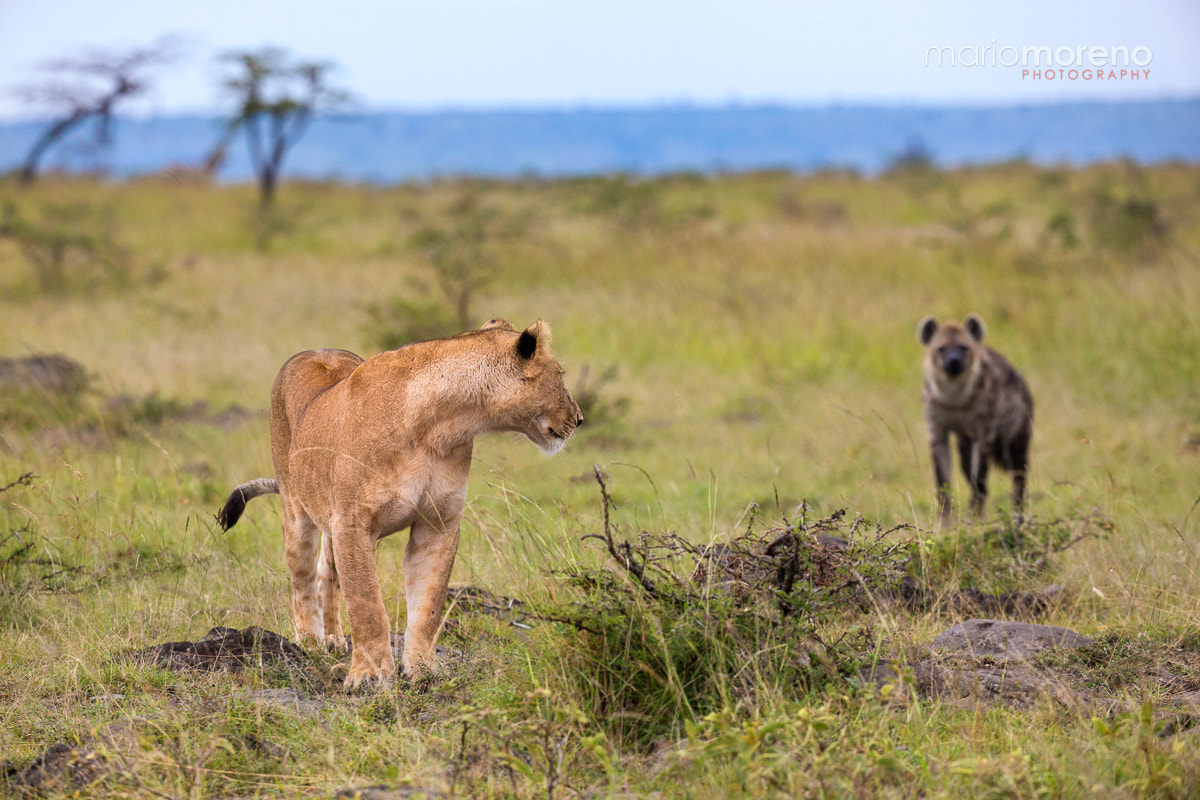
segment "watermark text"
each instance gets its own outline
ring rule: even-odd
[[[1022,80],[1058,81],[1149,81],[1153,53],[1150,47],[1144,46],[1074,44],[1061,46],[1041,45],[1031,46],[1001,45],[993,38],[990,44],[961,46],[927,46],[925,50],[925,66],[964,68],[1005,68],[1020,72]]]

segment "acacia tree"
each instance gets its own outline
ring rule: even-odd
[[[231,132],[244,131],[251,159],[259,183],[261,207],[265,210],[273,206],[278,181],[285,155],[302,137],[316,114],[336,108],[348,102],[351,96],[345,91],[329,88],[326,75],[334,68],[330,62],[291,61],[283,49],[269,47],[254,51],[236,51],[223,54],[222,60],[232,65],[236,73],[224,81],[225,90],[236,99],[237,107],[228,124]]]
[[[108,147],[112,140],[112,122],[115,106],[149,92],[151,83],[145,74],[148,69],[174,61],[178,54],[179,40],[174,37],[166,37],[149,46],[122,53],[95,51],[80,58],[67,58],[46,62],[38,69],[51,74],[46,80],[15,88],[15,92],[28,103],[51,111],[51,123],[33,143],[20,172],[20,182],[27,184],[35,180],[42,158],[49,149],[71,130],[89,121],[94,125],[93,143],[98,147]]]

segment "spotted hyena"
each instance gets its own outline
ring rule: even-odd
[[[923,319],[918,328],[918,339],[925,345],[923,399],[942,520],[949,517],[951,465],[949,434],[955,433],[962,469],[972,489],[971,509],[976,516],[982,512],[987,494],[987,471],[992,460],[1012,474],[1014,512],[1020,514],[1023,506],[1033,419],[1033,402],[1029,388],[1019,372],[1001,354],[982,344],[986,330],[982,318],[972,313],[961,326],[952,322],[941,326],[932,316]]]

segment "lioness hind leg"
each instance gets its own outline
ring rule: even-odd
[[[325,635],[322,610],[320,603],[318,579],[318,558],[321,532],[315,523],[302,511],[296,511],[286,500],[283,504],[283,528],[285,540],[285,550],[292,583],[291,609],[292,619],[299,639],[323,643]]]
[[[404,676],[411,677],[421,671],[437,669],[436,638],[441,626],[448,586],[457,548],[459,529],[457,522],[443,531],[425,522],[419,522],[413,527],[403,560],[407,611],[407,619],[402,662]]]
[[[341,591],[333,552],[328,534],[322,536],[318,569],[319,588],[324,628],[324,639],[327,647],[336,651],[346,650],[346,641],[341,627],[340,616]]]

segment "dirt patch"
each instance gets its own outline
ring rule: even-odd
[[[320,670],[315,659],[303,649],[277,633],[254,626],[239,630],[217,625],[198,640],[170,642],[124,654],[117,660],[142,665],[152,665],[175,672],[198,671],[238,674],[247,669],[262,669],[277,666],[314,673]],[[404,645],[404,635],[392,632],[391,645],[394,657],[400,661]],[[353,639],[347,634],[345,652],[339,656],[339,661],[348,664],[353,652]],[[454,658],[462,655],[439,645],[436,650],[440,659]],[[273,698],[281,704],[295,703],[305,698],[289,695]]]
[[[310,660],[303,650],[278,634],[253,626],[240,630],[219,626],[213,628],[202,638],[194,642],[186,641],[170,642],[128,654],[123,658],[138,664],[151,664],[173,671],[196,670],[238,673],[249,667],[261,668],[279,662],[298,667],[305,667]]]
[[[103,755],[91,747],[58,743],[49,747],[29,764],[8,779],[8,787],[17,796],[37,796],[66,793],[83,789],[108,777],[112,771],[112,767]]]

